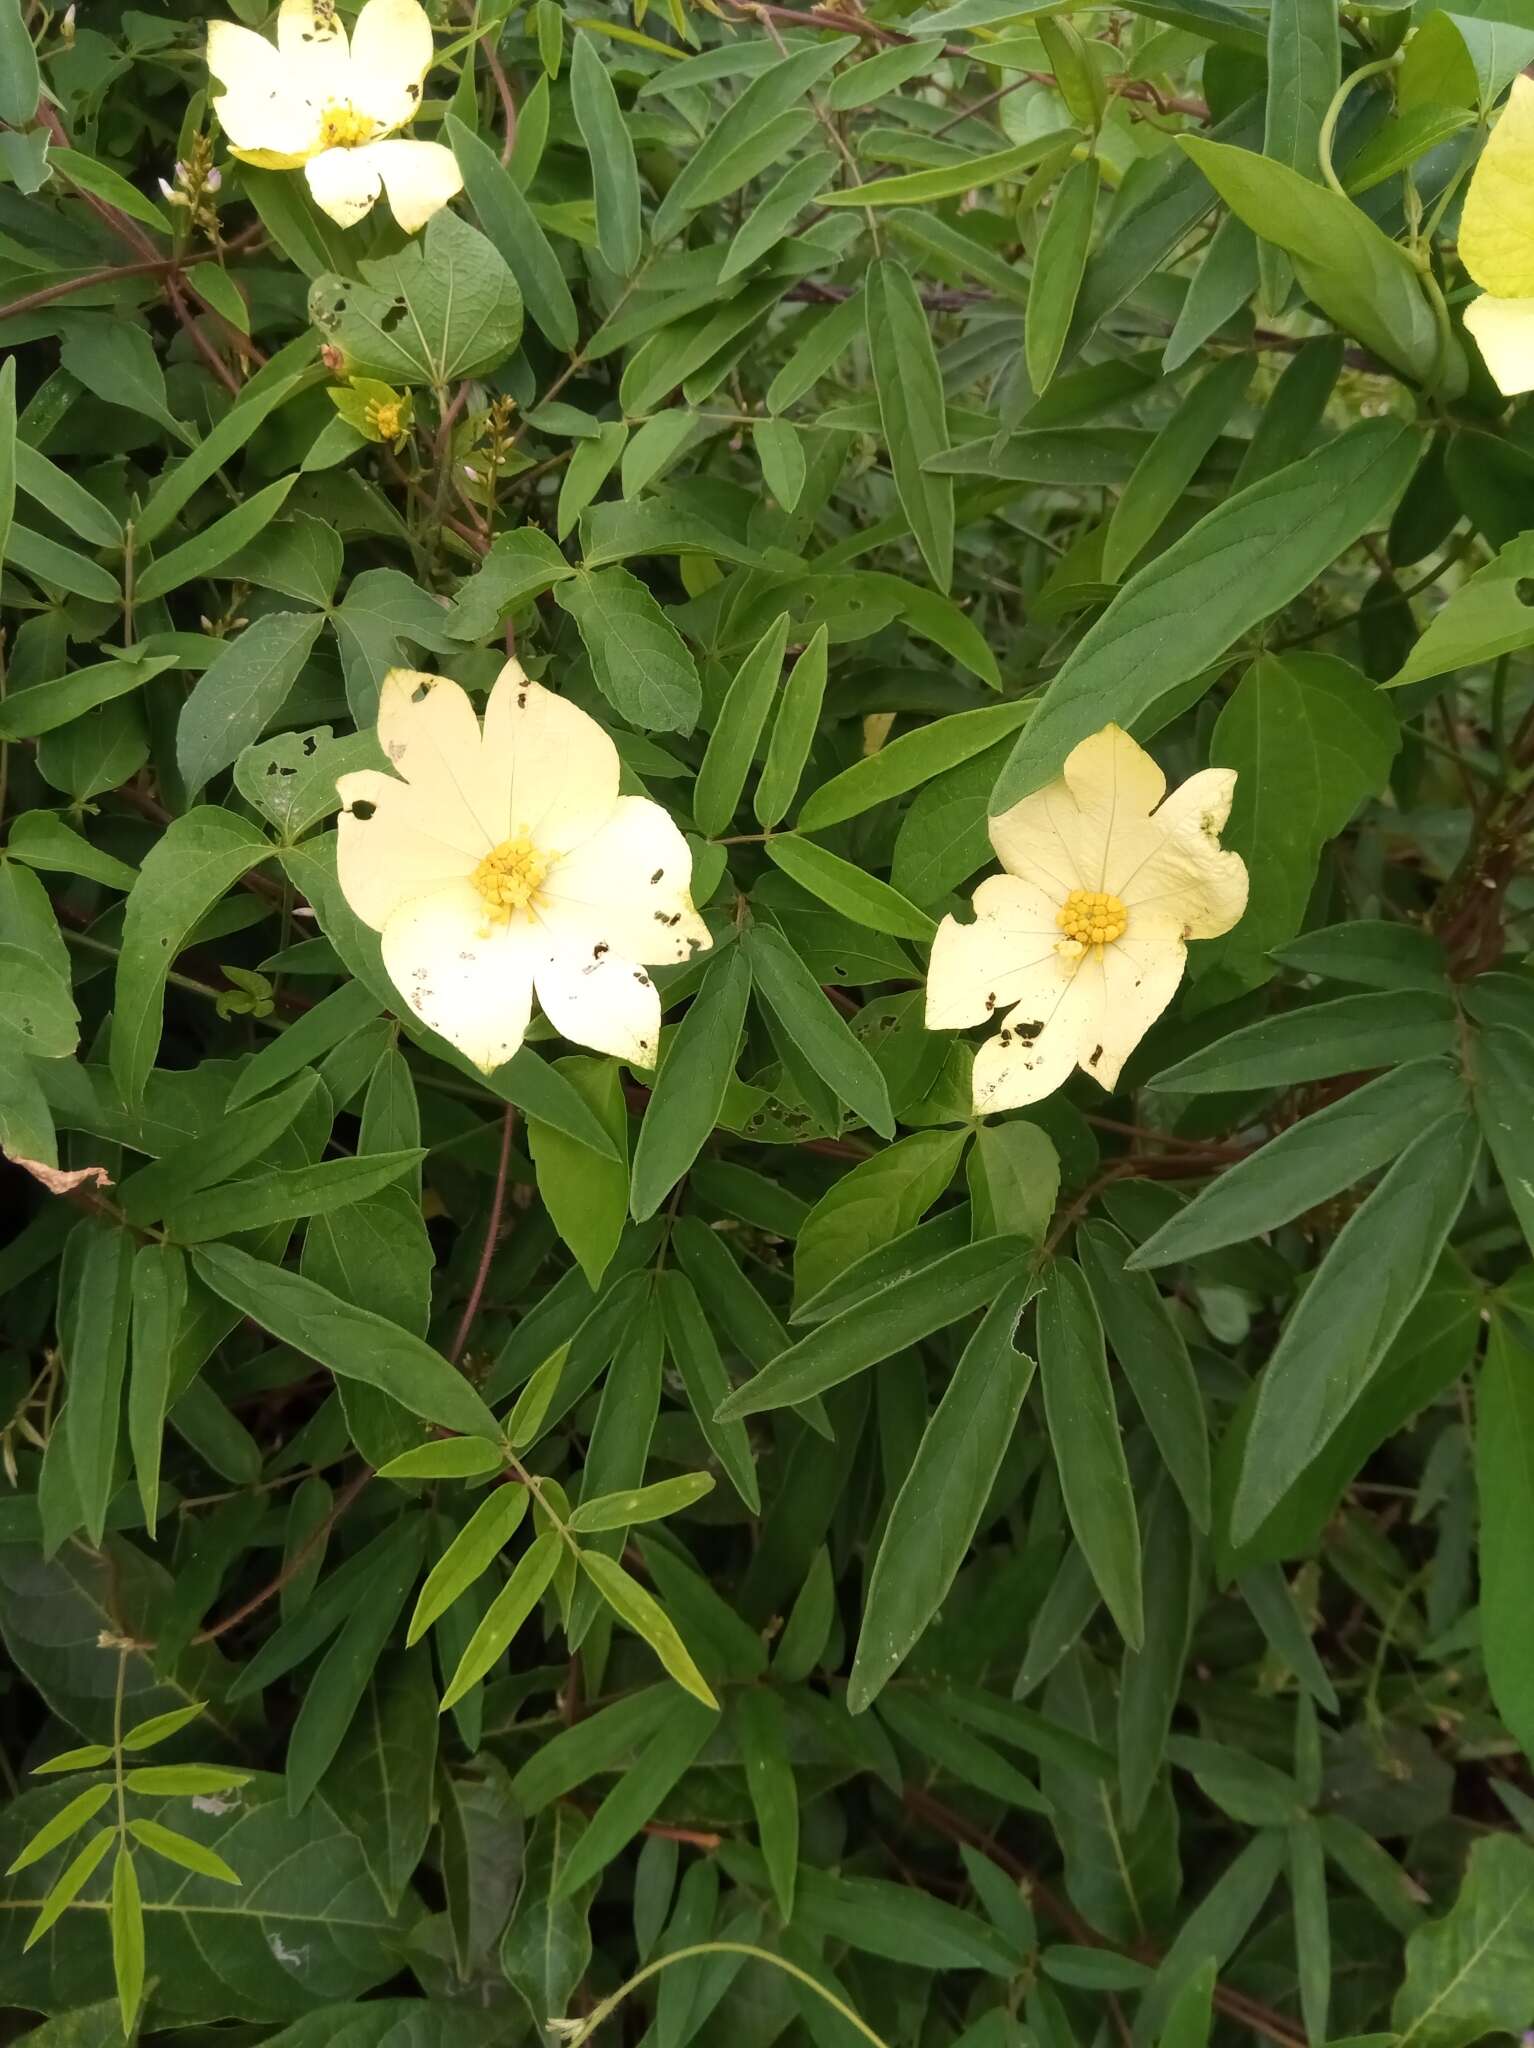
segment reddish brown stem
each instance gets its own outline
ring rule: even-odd
[[[268,1584],[224,1618],[198,1632],[192,1639],[193,1645],[203,1645],[217,1640],[259,1611],[294,1578],[373,1477],[372,1468],[365,1467],[336,1495],[329,1512],[314,1528]]]
[[[481,1306],[499,1234],[504,1204],[516,1110],[508,1103],[503,1115],[500,1154],[485,1238],[475,1278],[452,1344],[446,1355],[455,1365],[461,1357]]]

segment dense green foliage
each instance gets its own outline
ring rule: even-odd
[[[1000,0],[567,13],[559,0],[440,0],[420,134],[453,150],[464,190],[408,238],[383,206],[343,231],[291,170],[229,157],[192,6],[0,0],[0,1188],[1,1999],[7,2039],[464,2048],[583,2035],[736,2048],[1026,2048],[1387,2041],[1451,2048],[1534,2021],[1534,986],[1526,969],[1534,792],[1534,406],[1501,397],[1463,329],[1458,210],[1501,99],[1534,50],[1527,0],[1462,13],[1286,0],[1129,0],[1129,12]],[[379,689],[398,665],[487,692],[509,655],[612,734],[625,778],[686,830],[711,949],[655,971],[665,1017],[658,1072],[565,1043],[537,1011],[525,1046],[488,1076],[414,1017],[337,880],[336,777],[379,766]],[[1245,917],[1204,943],[1110,1094],[1085,1072],[1022,1110],[972,1113],[973,1034],[927,1030],[922,986],[933,933],[993,863],[986,826],[1112,722],[1149,746],[1173,786],[1210,766],[1237,772],[1225,842],[1251,874]]]

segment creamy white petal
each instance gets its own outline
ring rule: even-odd
[[[425,76],[432,62],[433,42],[429,19],[417,0],[367,0],[356,19],[351,41],[350,93],[353,104],[373,117],[383,129],[394,129],[412,119],[419,108]]]
[[[453,152],[441,143],[395,139],[369,144],[367,153],[380,174],[394,219],[405,233],[415,233],[462,189],[462,175]]]
[[[645,797],[619,797],[605,825],[552,868],[538,897],[537,910],[554,946],[578,952],[600,944],[617,956],[651,964],[674,964],[711,945],[708,929],[690,901],[691,853],[681,832],[664,809]]]
[[[1153,759],[1120,727],[1112,723],[1074,748],[1065,761],[1063,779],[1076,811],[1076,822],[1068,828],[1079,866],[1088,875],[1082,886],[1094,889],[1112,888],[1106,877],[1111,869],[1115,839],[1141,824],[1165,795],[1165,777]]]
[[[1190,778],[1166,801],[1151,822],[1161,836],[1117,882],[1109,883],[1130,910],[1129,937],[1135,937],[1144,914],[1152,911],[1176,926],[1182,938],[1214,938],[1231,929],[1245,911],[1248,893],[1248,872],[1239,854],[1220,848],[1219,835],[1228,818],[1235,785],[1235,771],[1212,768]]]
[[[562,950],[542,955],[534,969],[538,999],[549,1022],[564,1038],[648,1069],[655,1065],[661,1017],[660,995],[645,968],[612,952],[599,957]]]
[[[289,91],[301,91],[319,108],[328,102],[344,103],[348,95],[348,45],[346,33],[333,0],[282,0],[277,23],[277,47]]]
[[[228,140],[237,149],[270,152],[300,160],[319,145],[319,111],[288,76],[275,46],[250,30],[231,22],[215,21],[208,24],[207,62],[211,76],[222,89],[213,95],[212,105]]]
[[[449,813],[403,782],[376,770],[362,770],[340,777],[336,785],[345,807],[338,821],[337,870],[341,890],[354,914],[379,931],[402,905],[445,884],[468,879],[484,852],[481,835],[460,813]]]
[[[1089,1040],[1078,1048],[1079,1064],[1108,1090],[1115,1086],[1125,1061],[1174,996],[1184,973],[1186,952],[1175,920],[1146,913],[1134,917],[1132,928],[1123,939],[1087,956],[1082,970],[1097,986]]]
[[[480,830],[485,851],[507,839],[509,827],[509,796],[504,779],[481,745],[479,720],[465,691],[456,682],[424,672],[396,669],[387,674],[381,687],[377,729],[380,745],[399,774],[447,813],[458,812],[465,828],[471,820]]]
[[[1008,811],[989,819],[989,835],[998,859],[1009,873],[1049,889],[1062,902],[1072,888],[1095,886],[1079,868],[1076,850],[1068,834],[1075,821],[1075,809],[1062,783],[1056,782],[1026,797]]]
[[[570,701],[527,679],[518,661],[507,662],[490,694],[483,725],[486,756],[497,765],[509,764],[509,812],[511,832],[529,834],[542,849],[563,854],[586,841],[609,819],[618,800],[619,760],[615,745],[599,723]]]
[[[370,148],[363,147],[327,148],[304,164],[305,176],[316,205],[341,227],[354,226],[369,213],[381,191],[381,176]]]
[[[1487,293],[1471,301],[1464,309],[1463,323],[1475,341],[1493,381],[1504,395],[1511,396],[1534,390],[1534,298],[1500,298]]]
[[[466,881],[402,905],[384,927],[380,941],[386,971],[413,1013],[489,1073],[520,1049],[530,1015],[535,945],[528,927],[508,924],[486,927],[483,900]]]
[[[975,1113],[980,1114],[1024,1106],[1048,1096],[1070,1076],[1089,1031],[1095,1026],[1101,996],[1100,979],[1083,972],[1084,960],[1066,960],[1053,953],[1035,969],[1027,992],[1004,1020],[1001,1029],[980,1045],[974,1062],[972,1088]]]
[[[1031,972],[1055,953],[1061,934],[1055,921],[1061,897],[1013,875],[988,877],[974,893],[974,920],[965,924],[950,915],[942,919],[932,946],[927,984],[925,1021],[929,1029],[958,1029],[981,1022],[1018,1002]]]

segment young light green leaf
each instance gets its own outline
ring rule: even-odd
[[[128,1832],[145,1847],[169,1861],[200,1876],[231,1885],[240,1885],[243,1881],[227,1861],[205,1846],[178,1832],[153,1821],[141,1818],[130,1818]]]
[[[536,1536],[477,1627],[454,1672],[441,1702],[441,1711],[447,1711],[491,1670],[515,1637],[548,1586],[559,1563],[563,1539],[556,1529],[547,1529]]]
[[[644,1487],[598,1495],[588,1500],[583,1499],[571,1515],[569,1526],[572,1532],[586,1534],[627,1528],[631,1524],[655,1520],[683,1510],[712,1491],[715,1483],[708,1473],[690,1473]]]
[[[525,1487],[508,1484],[493,1489],[455,1536],[424,1581],[407,1629],[406,1646],[414,1645],[424,1633],[482,1575],[507,1544],[524,1517],[531,1496]]]

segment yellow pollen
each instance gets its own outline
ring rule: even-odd
[[[471,878],[474,886],[486,903],[490,922],[504,924],[532,904],[550,868],[550,859],[539,852],[528,835],[521,833],[497,846],[480,861]]]
[[[365,409],[365,417],[384,441],[392,441],[398,437],[402,428],[402,404],[398,401],[389,403],[370,402]]]
[[[321,147],[351,148],[366,143],[374,137],[377,125],[373,119],[347,102],[331,102],[325,105],[321,114]]]
[[[1056,919],[1057,925],[1066,938],[1059,947],[1063,954],[1070,947],[1072,957],[1088,946],[1102,947],[1121,938],[1127,928],[1127,910],[1122,901],[1111,893],[1077,889],[1070,892]]]

